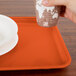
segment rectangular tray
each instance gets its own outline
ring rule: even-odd
[[[52,27],[50,28],[40,27],[36,22],[36,18],[34,17],[12,17],[12,19],[14,19],[18,25],[19,31],[18,29],[19,41],[17,45],[13,50],[6,54],[2,56],[0,56],[0,70],[25,70],[40,69],[50,69],[63,68],[68,66],[71,62],[71,58],[64,42],[57,27],[57,26]]]

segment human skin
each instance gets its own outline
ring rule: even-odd
[[[76,23],[76,0],[42,0],[42,4],[45,6],[50,7],[48,6],[52,6],[61,5],[59,6],[63,5],[66,6],[66,10],[64,14],[64,18],[65,17],[69,19],[73,22]]]

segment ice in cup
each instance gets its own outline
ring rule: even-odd
[[[36,14],[37,23],[41,26],[48,27],[56,26],[58,21],[59,15],[59,6],[45,7],[47,6],[42,5],[42,0],[35,0]]]

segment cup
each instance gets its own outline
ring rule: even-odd
[[[42,5],[42,0],[34,0],[35,2],[36,13],[36,17],[37,23],[41,26],[45,27],[49,27],[56,26],[59,18],[60,8],[59,6],[45,7],[47,6]]]

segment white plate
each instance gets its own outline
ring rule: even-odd
[[[14,28],[14,32],[18,33],[16,32],[18,32],[18,28],[17,24],[14,20],[7,16],[3,15],[0,14],[0,23],[2,23],[4,25],[5,24],[12,27],[13,30]]]
[[[18,41],[18,36],[17,34],[14,38],[13,36],[13,41],[12,39],[10,43],[10,41],[6,44],[4,46],[0,47],[0,56],[4,54],[5,54],[10,51],[17,45]]]
[[[18,40],[17,31],[18,33],[18,28],[16,22],[14,21],[10,18],[6,16],[2,15],[0,15],[0,55],[1,55],[9,51],[15,46],[16,46]],[[10,47],[9,45],[10,43]],[[2,54],[2,52],[3,52],[3,53]]]

